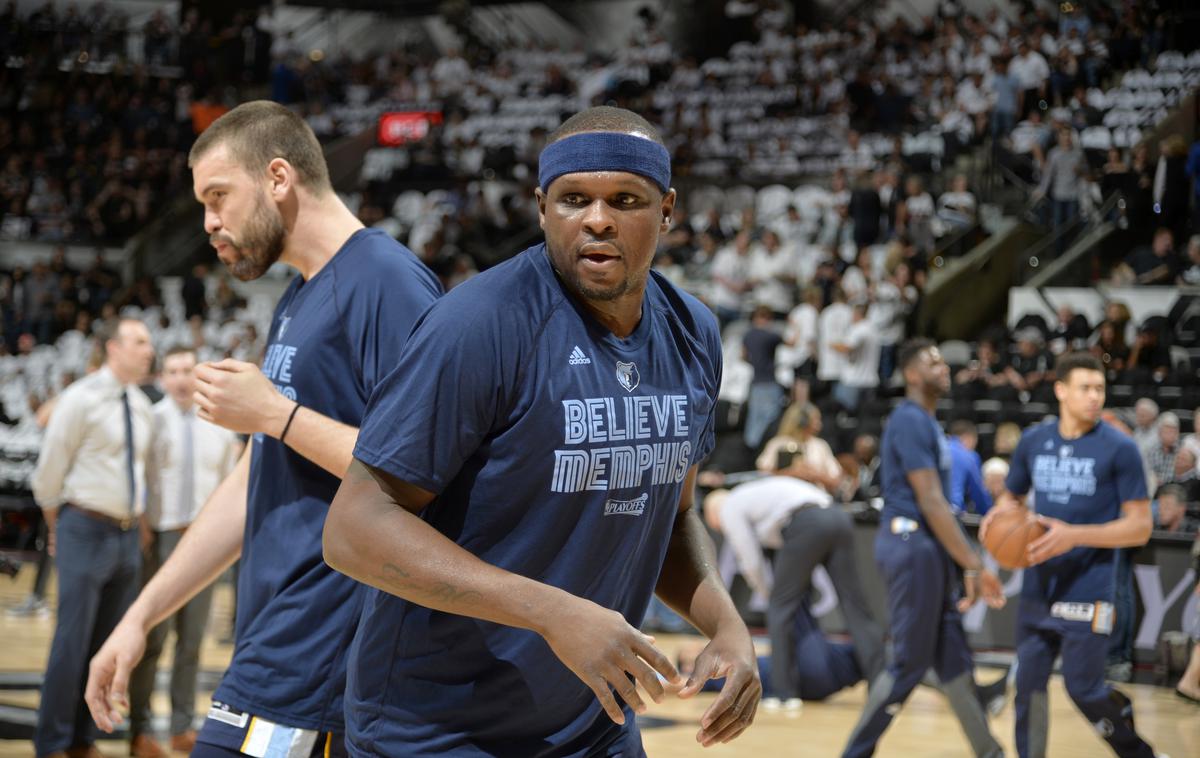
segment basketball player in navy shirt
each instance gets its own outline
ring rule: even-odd
[[[709,679],[726,675],[726,686],[702,717],[697,739],[706,746],[736,738],[754,718],[761,690],[751,639],[716,572],[707,535],[692,505],[697,464],[711,452],[721,352],[716,320],[703,305],[649,270],[659,234],[668,229],[675,200],[667,152],[653,127],[630,111],[600,106],[575,115],[558,128],[540,157],[537,199],[546,241],[467,281],[428,311],[414,330],[396,371],[385,379],[368,407],[353,464],[329,512],[324,552],[331,565],[372,586],[350,656],[346,698],[348,751],[355,756],[644,756],[634,715],[675,688],[689,698]],[[711,638],[687,683],[638,626],[654,592]]]
[[[146,632],[207,585],[241,555],[235,648],[192,756],[304,756],[342,753],[344,668],[366,588],[323,564],[321,538],[327,508],[350,462],[361,418],[371,393],[396,363],[413,323],[441,292],[436,280],[414,255],[383,233],[365,228],[334,194],[319,143],[303,120],[275,102],[246,103],[218,119],[197,141],[190,154],[196,196],[205,208],[205,228],[220,258],[240,280],[256,279],[278,260],[299,270],[277,305],[262,366],[230,360],[197,367],[199,417],[253,437],[237,468],[215,491],[174,552],[146,588],[92,661],[86,700],[99,727],[110,732],[119,718],[113,706],[124,701],[129,672],[143,652]]]
[[[911,692],[932,668],[976,756],[998,758],[1004,754],[988,727],[984,710],[976,694],[972,657],[960,616],[981,596],[992,608],[1004,606],[1003,588],[968,543],[946,499],[952,464],[947,441],[934,415],[937,403],[950,389],[949,369],[931,340],[914,339],[899,352],[898,365],[906,382],[906,398],[889,416],[880,446],[884,506],[875,544],[877,564],[887,584],[890,629],[894,648],[894,662],[870,684],[867,702],[843,754],[847,758],[872,755],[881,736]],[[958,568],[962,569],[964,596],[958,599]]]
[[[1063,680],[1070,699],[1119,756],[1154,758],[1153,749],[1134,731],[1131,701],[1105,682],[1105,662],[1113,623],[1117,549],[1144,545],[1151,535],[1152,521],[1141,455],[1133,439],[1100,420],[1105,398],[1104,364],[1088,353],[1067,353],[1058,359],[1054,389],[1059,402],[1059,417],[1025,431],[1015,451],[1000,504],[1001,510],[1027,507],[1025,500],[1031,493],[1039,520],[1049,531],[1030,544],[1018,611],[1016,698],[1016,744],[1021,758],[1047,755],[1048,713],[1047,683],[1057,656],[1061,654]],[[980,526],[984,535],[994,517],[991,513]]]

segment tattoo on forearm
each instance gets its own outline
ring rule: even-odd
[[[482,599],[482,594],[477,591],[466,589],[461,589],[449,582],[438,582],[429,589],[427,593],[430,598],[455,603],[463,603],[476,602]]]
[[[383,583],[389,589],[406,591],[419,590],[419,585],[410,579],[410,574],[394,564],[390,563],[385,563],[381,568],[380,572],[375,575],[376,579]]]
[[[482,600],[482,594],[476,590],[464,589],[445,581],[439,581],[426,583],[413,580],[410,573],[392,563],[385,563],[375,577],[387,589],[409,596],[416,600],[434,600],[452,603],[470,603]]]

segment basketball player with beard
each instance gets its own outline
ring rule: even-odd
[[[412,253],[378,230],[366,229],[333,192],[320,144],[303,120],[279,104],[261,101],[245,103],[219,119],[197,139],[189,157],[196,198],[204,207],[204,225],[219,258],[240,281],[256,280],[278,261],[298,271],[277,305],[262,366],[229,359],[196,367],[198,417],[252,438],[235,471],[217,488],[178,545],[92,660],[85,699],[99,728],[110,733],[121,719],[113,706],[126,704],[129,673],[144,651],[147,632],[207,586],[240,556],[235,650],[191,756],[299,756],[341,754],[347,648],[356,628],[364,587],[323,563],[321,537],[327,509],[350,462],[364,408],[375,386],[398,361],[403,344],[417,318],[441,293],[437,280]]]

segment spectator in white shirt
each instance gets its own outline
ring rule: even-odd
[[[161,380],[166,396],[153,407],[154,428],[147,463],[147,497],[146,520],[150,533],[142,579],[143,587],[166,561],[201,508],[218,484],[234,469],[242,444],[233,432],[197,418],[194,405],[196,353],[190,348],[174,347],[163,356]],[[150,702],[158,662],[168,631],[175,629],[176,637],[170,686],[171,706],[171,749],[186,752],[194,746],[195,693],[200,647],[210,610],[213,588],[210,584],[173,616],[149,632],[144,656],[130,677],[130,734],[150,735]]]
[[[822,300],[822,293],[818,288],[809,286],[804,290],[801,303],[788,314],[784,335],[785,344],[777,352],[777,377],[783,387],[792,386],[794,379],[805,379],[814,376],[819,336],[818,325]]]
[[[431,77],[438,85],[443,94],[449,95],[462,86],[471,79],[473,73],[468,63],[460,55],[458,49],[450,48],[434,65],[431,72]]]
[[[905,183],[905,198],[897,209],[896,229],[898,234],[907,235],[918,249],[927,253],[934,248],[933,220],[935,216],[935,205],[932,197],[924,188],[921,179],[916,176],[910,176]]]
[[[862,144],[860,134],[854,130],[850,130],[847,135],[847,146],[843,151],[839,162],[841,166],[855,173],[873,168],[875,162],[875,158],[869,147]]]
[[[973,193],[969,189],[966,175],[957,174],[952,181],[951,189],[940,196],[937,205],[937,214],[939,219],[950,228],[961,229],[971,226],[975,222],[977,202]]]
[[[722,327],[741,316],[745,295],[752,287],[749,272],[749,266],[751,251],[751,232],[746,229],[737,234],[732,244],[724,246],[715,254],[711,269],[712,285],[710,293],[710,304],[714,310]]]
[[[58,578],[58,615],[43,685],[34,742],[37,755],[93,750],[94,730],[82,695],[94,642],[106,638],[137,595],[140,559],[138,524],[144,505],[144,471],[152,424],[151,402],[137,386],[149,373],[154,354],[148,329],[140,320],[123,319],[100,337],[105,350],[105,366],[62,391],[50,420],[31,482],[34,497],[47,520],[49,549],[55,559]]]
[[[777,319],[782,319],[792,310],[798,265],[790,248],[783,248],[779,235],[774,231],[769,229],[763,232],[760,244],[754,247],[749,262],[750,279],[755,283],[754,295],[757,302],[770,308]]]
[[[1013,58],[1010,64],[1010,71],[1020,82],[1023,92],[1023,113],[1028,113],[1032,110],[1040,107],[1038,103],[1046,97],[1046,86],[1051,72],[1045,57],[1039,52],[1031,47],[1027,40],[1022,39],[1018,48],[1018,55]]]
[[[877,326],[880,345],[879,375],[882,383],[888,382],[894,372],[897,347],[905,337],[905,324],[918,299],[918,291],[912,283],[911,267],[905,261],[899,261],[894,266],[890,276],[875,287],[875,298],[870,310],[870,318]]]
[[[845,295],[840,286],[834,286],[832,302],[821,311],[818,320],[818,337],[819,347],[817,363],[817,379],[824,383],[836,383],[841,381],[847,362],[845,356],[834,347],[842,338],[851,326],[852,312]]]
[[[880,341],[876,325],[868,317],[868,304],[863,300],[852,305],[852,322],[850,327],[832,348],[846,357],[846,363],[841,378],[833,389],[833,396],[844,409],[851,412],[857,411],[863,394],[879,385]]]

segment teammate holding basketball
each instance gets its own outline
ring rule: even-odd
[[[980,596],[993,608],[1004,606],[1002,586],[969,545],[945,497],[951,473],[951,459],[947,441],[934,415],[937,401],[950,391],[950,371],[932,341],[914,338],[901,349],[897,363],[906,383],[907,397],[890,415],[883,434],[881,456],[884,502],[881,525],[875,541],[876,560],[888,588],[889,617],[894,649],[894,662],[872,682],[864,710],[843,754],[847,758],[872,755],[882,734],[909,695],[932,668],[976,756],[999,758],[1004,753],[990,732],[983,707],[976,694],[973,660],[960,617]],[[958,577],[955,564],[963,569],[964,596],[956,602]]]
[[[120,717],[113,706],[125,703],[130,670],[143,654],[148,631],[191,599],[241,555],[235,650],[192,754],[193,758],[240,755],[276,757],[341,754],[346,653],[356,625],[365,588],[323,564],[320,539],[329,504],[350,462],[363,411],[375,386],[395,364],[412,325],[441,292],[437,281],[413,254],[380,231],[365,229],[334,193],[318,140],[302,119],[279,104],[261,101],[243,104],[220,118],[199,137],[190,154],[196,197],[205,207],[205,229],[220,258],[240,280],[256,279],[278,260],[299,270],[277,306],[263,366],[228,360],[196,368],[199,417],[253,437],[234,472],[217,488],[178,545],[92,660],[86,698],[96,724],[110,733]]]
[[[1016,742],[1020,758],[1039,758],[1047,753],[1048,718],[1047,683],[1056,657],[1061,653],[1063,679],[1070,698],[1117,754],[1124,757],[1154,758],[1154,751],[1134,730],[1131,700],[1105,683],[1105,663],[1114,616],[1116,550],[1145,544],[1151,534],[1152,522],[1142,460],[1133,440],[1099,419],[1105,402],[1104,364],[1088,353],[1066,353],[1057,361],[1055,391],[1059,404],[1059,418],[1026,430],[1015,451],[998,511],[990,512],[981,525],[981,540],[996,517],[1010,508],[1026,508],[1025,497],[1032,491],[1039,520],[1048,530],[1029,545],[1018,612],[1016,698]]]
[[[735,739],[753,720],[762,690],[750,637],[716,571],[708,537],[692,505],[697,465],[714,447],[713,411],[720,381],[721,340],[711,311],[649,269],[659,235],[669,228],[676,195],[670,187],[670,156],[653,126],[627,110],[599,106],[574,115],[558,128],[540,157],[537,199],[546,241],[462,284],[433,306],[414,330],[399,365],[371,399],[350,470],[332,505],[324,534],[329,564],[372,586],[350,657],[347,696],[347,750],[359,756],[644,756],[634,713],[646,710],[640,688],[657,702],[673,684],[688,698],[710,678],[726,676],[725,687],[702,717],[697,739],[706,746]],[[685,685],[667,658],[637,628],[654,591],[711,639]]]

